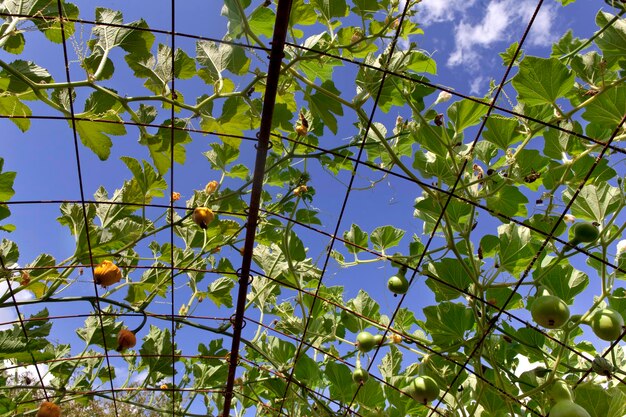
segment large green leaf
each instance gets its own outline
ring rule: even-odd
[[[313,4],[321,13],[324,18],[329,21],[333,18],[339,17],[343,17],[347,15],[349,10],[346,4],[346,0],[311,0],[311,4]]]
[[[499,263],[500,267],[515,275],[519,274],[520,272],[524,271],[530,261],[534,257],[536,252],[531,245],[531,238],[530,229],[512,223],[510,224],[502,225],[498,227],[499,248]]]
[[[441,347],[449,346],[467,338],[467,332],[472,329],[475,321],[474,316],[471,310],[461,303],[442,302],[437,305],[424,307],[423,311],[426,318],[425,329],[431,336],[434,343]]]
[[[124,24],[122,12],[104,8],[96,8],[96,21],[103,24],[94,26],[92,30],[95,39],[91,40],[89,44],[92,50],[98,50],[105,53],[115,47],[119,46],[128,53],[138,56],[144,56],[148,55],[155,38],[151,31],[141,30],[149,28],[143,20]]]
[[[389,225],[378,227],[372,231],[370,235],[370,239],[375,249],[384,253],[385,250],[391,247],[398,245],[405,233],[405,231]]]
[[[545,104],[555,104],[558,99],[565,96],[574,86],[575,76],[562,62],[555,58],[543,58],[531,56],[526,56],[521,62],[519,68],[519,73],[513,78],[512,83],[518,93],[518,97],[521,102],[531,106]]]
[[[470,265],[463,265],[457,258],[444,258],[438,262],[430,263],[427,265],[428,275],[435,278],[429,278],[425,281],[429,288],[433,291],[437,302],[453,300],[461,296],[467,292],[472,281],[471,277],[467,271]]]
[[[149,384],[153,384],[161,381],[164,377],[173,376],[174,372],[172,361],[172,354],[180,354],[180,351],[176,349],[176,345],[172,346],[172,340],[170,331],[167,327],[163,329],[151,325],[149,332],[144,338],[139,351],[141,358],[139,369],[148,370],[147,380]]]
[[[201,40],[196,43],[196,59],[200,66],[199,75],[206,83],[212,83],[222,78],[222,72],[226,70],[238,75],[245,74],[249,68],[250,60],[246,55],[244,49],[240,47],[222,43],[216,43],[212,41]]]
[[[346,242],[344,244],[350,253],[358,253],[364,250],[360,248],[368,248],[368,234],[361,229],[358,225],[354,224],[353,223],[349,231],[344,232],[343,237]],[[357,246],[350,245],[349,243],[356,245]]]
[[[622,18],[616,21],[599,35],[596,41],[597,45],[602,51],[605,58],[611,60],[623,60],[626,55],[626,20]],[[609,21],[615,17],[611,14],[600,10],[596,16],[596,22],[599,27],[603,28],[608,25]]]
[[[596,124],[603,129],[614,130],[626,114],[626,84],[622,84],[603,92],[590,103],[586,106],[582,117],[592,124]]]
[[[505,150],[522,139],[522,135],[520,129],[520,125],[517,119],[513,118],[508,118],[498,115],[491,115],[486,122],[486,129],[483,134],[483,137],[488,141],[498,146],[500,149]]]
[[[87,112],[76,114],[76,118],[88,120],[74,120],[76,130],[83,144],[97,155],[101,161],[107,160],[110,154],[110,149],[113,145],[109,135],[121,136],[126,134],[126,130],[124,125],[120,123],[121,119],[117,114],[111,113],[103,115],[95,115],[92,113]],[[103,121],[90,121],[91,118],[102,120]],[[72,126],[71,118],[67,123]]]
[[[586,382],[577,386],[575,392],[576,403],[582,406],[590,413],[591,417],[623,417],[626,413],[626,394],[619,387],[606,388],[592,382]]]
[[[453,125],[456,132],[460,134],[468,127],[478,124],[489,109],[488,103],[478,103],[472,100],[464,99],[465,100],[458,101],[452,104],[448,109],[447,113]]]
[[[621,194],[619,189],[610,185],[605,182],[602,182],[597,185],[589,184],[584,186],[573,203],[571,209],[572,214],[577,217],[588,220],[595,221],[602,224],[607,216],[615,210],[619,203]],[[575,191],[572,187],[563,192],[563,199],[567,204],[572,198]]]

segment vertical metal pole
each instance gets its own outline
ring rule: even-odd
[[[284,49],[285,41],[287,33],[292,0],[279,0],[277,7],[276,17],[265,92],[264,101],[258,138],[257,149],[249,207],[242,263],[239,278],[239,287],[233,329],[233,334],[229,368],[228,372],[222,417],[229,417],[233,394],[234,382],[237,367],[244,313],[257,224],[262,190],[274,108]]]

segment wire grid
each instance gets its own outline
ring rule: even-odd
[[[519,113],[496,105],[499,96],[536,16],[543,4],[540,0],[520,40],[515,54],[491,100],[487,102],[429,83],[406,74],[398,74],[386,69],[386,65],[381,68],[290,43],[284,43],[289,47],[306,50],[378,71],[382,75],[377,96],[369,117],[367,127],[359,146],[357,157],[348,157],[323,148],[305,143],[300,144],[311,149],[343,157],[353,163],[353,169],[340,212],[332,234],[281,214],[259,209],[266,215],[276,217],[330,239],[318,284],[313,292],[287,284],[263,273],[250,268],[258,214],[249,209],[244,213],[221,211],[217,213],[245,218],[248,236],[243,252],[242,267],[237,273],[239,284],[238,305],[244,304],[249,282],[248,272],[275,282],[300,294],[305,294],[312,297],[311,311],[317,302],[328,303],[339,309],[369,322],[379,328],[384,328],[384,336],[390,333],[400,336],[408,343],[416,344],[421,348],[450,362],[459,367],[459,371],[434,406],[430,406],[429,416],[436,414],[446,416],[443,399],[456,380],[464,372],[473,374],[535,415],[543,415],[489,381],[470,367],[469,363],[484,341],[493,330],[502,315],[523,325],[532,328],[557,344],[561,342],[541,329],[507,311],[506,307],[518,291],[549,242],[556,241],[565,245],[569,243],[554,235],[557,226],[564,218],[585,184],[608,150],[624,154],[624,150],[612,144],[614,138],[626,121],[626,114],[608,141],[602,142],[579,133]],[[411,284],[420,271],[420,266],[442,220],[445,209],[452,199],[456,199],[498,217],[527,228],[545,237],[543,242],[517,282],[505,303],[499,306],[472,294],[464,288],[458,288],[434,275],[428,275],[429,278],[495,310],[496,314],[464,362],[459,362],[445,354],[431,348],[418,339],[394,329],[393,322],[406,296],[401,296],[388,323],[381,323],[350,309],[346,306],[323,297],[319,293],[331,255],[333,247],[337,241],[359,249],[382,259],[392,260],[390,256],[372,249],[359,246],[338,236],[358,169],[361,165],[401,179],[413,182],[422,187],[431,189],[446,195],[446,203],[415,267],[395,261],[411,271]],[[458,176],[450,191],[416,180],[361,159],[368,133],[378,109],[377,103],[388,75],[428,86],[488,106],[488,111],[472,143],[472,148],[477,144],[489,115],[494,110],[538,123],[602,146],[603,148],[552,229],[546,232],[456,194],[456,188],[462,178]],[[260,398],[247,398],[260,401],[261,407],[276,415],[290,415],[283,411],[291,383],[305,390],[309,389],[293,377],[302,349],[306,346],[350,367],[356,367],[352,363],[309,343],[306,338],[311,316],[306,316],[304,333],[299,337],[263,323],[251,317],[244,316],[244,311],[238,307],[235,315],[229,318],[194,315],[176,315],[174,308],[175,272],[193,271],[228,275],[233,272],[210,269],[178,268],[173,263],[169,266],[132,266],[137,269],[162,269],[169,272],[171,289],[171,315],[150,314],[150,316],[169,322],[172,336],[171,351],[173,384],[160,390],[184,391],[189,389],[175,387],[176,363],[180,358],[213,359],[226,361],[229,365],[228,379],[225,386],[206,388],[207,392],[223,393],[228,399],[221,416],[230,415],[230,400],[234,392],[236,368],[243,362],[252,367],[259,367],[256,363],[239,354],[238,339],[247,320],[285,338],[291,339],[298,344],[294,360],[288,375],[270,368],[270,372],[286,381],[282,402],[276,407],[264,404]],[[194,327],[194,323],[186,322],[190,318],[221,323],[230,321],[233,325],[233,346],[226,356],[183,355],[176,352],[175,338],[178,322]],[[127,203],[94,201],[85,198],[82,176],[80,151],[75,123],[81,119],[76,117],[71,99],[70,108],[77,173],[80,186],[81,200],[20,201],[2,202],[7,205],[77,203],[81,205],[85,224],[88,224],[87,204],[131,205]],[[110,390],[97,390],[98,395],[108,392],[116,415],[119,415],[115,393],[131,390],[133,388],[115,389],[110,358],[130,356],[123,354],[115,355],[108,352],[102,317],[143,316],[147,314],[119,313],[106,313],[100,306],[99,288],[94,284],[93,306],[100,324],[105,347],[103,354],[92,357],[106,360],[110,383]],[[171,137],[171,149],[174,149],[174,136],[176,131],[182,131],[233,137],[258,143],[258,154],[263,156],[262,163],[255,166],[262,178],[266,171],[264,157],[269,142],[269,129],[265,137],[256,138],[232,135],[222,132],[209,132],[201,129],[179,128],[172,123],[169,128]],[[170,47],[174,52],[176,37],[185,37],[235,45],[271,52],[259,47],[187,34],[177,33],[175,26],[176,1],[171,0],[171,30],[144,29],[151,32],[166,35],[170,38]],[[362,385],[358,385],[351,401],[348,405],[337,402],[324,394],[310,389],[309,395],[320,398],[335,404],[342,415],[361,415],[352,407]],[[15,323],[20,325],[27,341],[26,323],[37,318],[25,319],[20,313],[20,306],[28,303],[18,302],[11,286],[11,280],[6,279],[18,319]],[[620,267],[578,246],[572,249],[624,273]],[[175,210],[184,210],[188,207],[175,205],[172,199],[169,205],[155,204],[143,204],[138,206],[167,209],[173,219]],[[67,83],[71,82],[67,44],[64,30],[61,30]],[[395,47],[410,3],[407,2],[401,15],[391,46],[391,52]],[[45,400],[55,399],[56,395],[50,395],[37,365],[35,367]],[[85,356],[73,357],[38,362],[29,350],[34,365],[51,363],[55,361],[81,361]],[[81,19],[64,18],[60,14],[59,19],[62,28],[65,21],[102,26],[102,23]],[[174,153],[170,152],[170,191],[174,193]],[[93,269],[96,264],[93,257],[88,230],[86,234],[89,251],[90,263],[81,267]],[[174,260],[174,227],[169,226],[170,259]],[[273,112],[264,109],[261,125],[270,126]],[[47,119],[68,120],[64,116],[23,116],[30,119]],[[625,335],[623,331],[621,337],[612,343],[602,356],[609,355]],[[49,316],[50,320],[60,320],[68,318],[89,317],[90,315]],[[276,87],[266,90],[265,99],[275,100]],[[564,348],[590,362],[586,356],[565,343]],[[149,127],[163,127],[157,124],[143,124],[124,121],[125,125]],[[291,0],[280,0],[278,7],[289,11]],[[378,382],[402,393],[402,390],[373,375]],[[367,369],[371,367],[380,350],[379,345],[374,352]],[[11,15],[39,19],[50,19],[56,16],[37,16]],[[78,264],[68,267],[60,265],[40,269],[78,268]],[[36,267],[12,268],[12,271],[33,271]],[[251,198],[250,206],[258,205],[259,191],[256,196]],[[118,123],[102,119],[83,119],[105,123]],[[280,65],[281,56],[274,56],[269,58]],[[176,401],[172,401],[172,416],[176,415]],[[171,120],[175,120],[175,108],[171,105]],[[591,371],[591,366],[580,379],[579,384]],[[255,180],[253,188],[262,186],[261,181]],[[97,393],[87,391],[73,393],[85,395]],[[281,140],[294,141],[289,137],[277,136]],[[131,28],[125,25],[112,24],[108,26]],[[58,0],[58,10],[63,10],[62,1]],[[175,67],[174,54],[172,54],[172,72]],[[283,21],[283,27],[279,29],[285,32],[287,22]],[[21,116],[4,116],[0,117],[15,119]],[[172,77],[172,91],[175,91],[174,84],[175,77]],[[4,368],[3,371],[18,368],[14,366]],[[624,383],[623,379],[613,375],[619,382]],[[2,268],[7,269],[1,257]],[[236,394],[247,397],[242,391]],[[387,66],[392,57],[390,52]]]

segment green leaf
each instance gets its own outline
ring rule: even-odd
[[[7,65],[14,71],[21,74],[36,84],[45,84],[53,81],[52,77],[46,69],[30,61],[16,60]],[[0,81],[1,79],[0,88],[12,93],[24,93],[30,91],[30,86],[20,78],[17,77],[5,69],[0,72]]]
[[[495,193],[492,193],[490,197],[486,198],[486,203],[487,207],[495,212],[502,214],[509,217],[524,217],[528,214],[526,206],[528,200],[524,194],[518,189],[520,188],[510,185],[501,186]]]
[[[417,51],[411,51],[409,55],[409,59],[406,63],[406,69],[413,71],[417,73],[428,73],[436,75],[437,73],[437,65],[435,61],[423,52]]]
[[[62,0],[62,8],[64,20],[62,26],[59,19],[33,19],[34,22],[39,30],[44,33],[45,37],[49,40],[55,43],[62,43],[64,39],[68,39],[75,33],[75,23],[71,20],[79,18],[79,11],[78,7],[71,3]],[[58,2],[49,2],[44,9],[37,10],[37,12],[44,16],[59,16]],[[61,33],[61,27],[63,28],[64,34]]]
[[[2,172],[4,164],[4,159],[0,157],[0,201],[7,201],[12,198],[15,192],[13,188],[14,181],[17,174],[16,172]]]
[[[514,42],[507,48],[505,52],[499,53],[499,54],[502,59],[502,63],[504,67],[509,67],[515,56],[516,51],[519,46],[519,42]],[[515,63],[512,65],[519,65],[519,62],[523,54],[523,51],[519,51],[521,52],[517,55]]]
[[[84,340],[87,346],[91,345],[95,345],[112,350],[117,349],[117,334],[123,328],[123,323],[116,320],[115,316],[111,314],[116,312],[109,306],[102,311],[110,314],[96,315],[90,315],[85,321],[84,327],[76,329],[77,334],[80,339]],[[103,333],[107,337],[103,340]]]
[[[623,417],[626,413],[626,394],[620,388],[616,387],[607,388],[592,382],[586,382],[578,385],[575,391],[576,399],[576,403],[586,409],[592,417]]]
[[[344,232],[343,239],[348,242],[344,244],[348,252],[356,254],[364,250],[360,248],[368,248],[368,234],[361,229],[357,224],[352,224],[349,231]],[[353,244],[357,246],[352,246],[348,243],[353,243]]]
[[[250,64],[250,60],[246,55],[244,49],[240,47],[222,43],[216,43],[212,41],[200,40],[196,44],[196,59],[201,67],[198,73],[203,80],[208,83],[213,83],[221,79],[223,71],[228,70],[234,74],[241,75],[247,72]],[[257,10],[268,10],[263,8]]]
[[[16,118],[9,118],[22,132],[26,132],[30,126],[30,121],[29,117],[33,114],[30,108],[19,100],[17,96],[8,94],[4,95],[0,95],[0,114],[7,116],[16,116]]]
[[[3,261],[6,268],[10,268],[16,264],[18,260],[19,256],[19,252],[18,245],[14,242],[7,239],[3,238],[0,244],[0,255]]]
[[[222,110],[222,115],[217,119],[211,116],[203,115],[200,124],[203,130],[208,132],[217,133],[224,143],[229,145],[234,148],[238,149],[241,143],[241,137],[245,135],[246,131],[253,130],[259,126],[260,120],[254,111],[246,101],[241,97],[229,97],[224,103]]]
[[[610,60],[618,60],[623,59],[626,55],[626,22],[624,18],[621,18],[616,21],[600,34],[596,39],[596,43],[603,53],[605,59]],[[596,16],[596,23],[598,27],[603,28],[608,25],[609,21],[614,18],[614,15],[601,11],[600,10]]]
[[[263,7],[259,7],[252,12],[248,18],[248,23],[252,32],[258,34],[271,38],[273,34],[274,28],[275,15],[274,11],[269,8]]]
[[[143,168],[135,158],[123,156],[120,159],[124,162],[133,175],[135,181],[141,191],[141,198],[138,200],[144,203],[149,203],[153,197],[164,197],[164,192],[167,188],[167,182],[154,169],[148,162],[142,160]]]
[[[380,307],[377,302],[370,297],[369,294],[362,290],[359,290],[357,296],[346,303],[346,307],[362,316],[378,322],[380,318]],[[369,327],[370,323],[353,315],[352,313],[348,313],[344,310],[342,310],[341,315],[342,321],[350,331],[357,332],[365,329]]]
[[[610,185],[605,182],[600,182],[598,185],[588,184],[583,187],[571,207],[571,213],[578,218],[597,222],[602,224],[607,216],[609,214],[616,210],[619,204],[621,194],[619,189]],[[569,188],[563,192],[563,201],[568,204],[575,192],[573,188]]]
[[[209,286],[208,291],[208,297],[215,303],[217,307],[221,307],[223,305],[228,308],[232,308],[233,306],[231,291],[234,287],[235,283],[232,278],[225,277],[221,277],[212,282]]]
[[[220,14],[228,19],[228,33],[235,39],[240,38],[244,30],[244,23],[247,19],[246,15],[241,13],[240,7],[245,10],[250,4],[252,0],[225,0]]]
[[[402,367],[403,354],[395,345],[391,345],[388,352],[386,354],[382,359],[380,364],[378,365],[381,375],[385,381],[389,382],[391,380],[396,376],[400,374],[400,371]]]
[[[181,353],[172,344],[171,334],[168,328],[161,329],[151,324],[149,332],[143,339],[139,353],[141,357],[139,369],[148,371],[147,384],[154,384],[160,381],[165,377],[174,375],[172,363],[172,352],[176,355]]]
[[[531,240],[530,229],[512,223],[498,226],[499,248],[499,263],[500,267],[515,275],[523,271],[528,265],[531,260],[535,255],[535,251],[530,244]]]
[[[23,34],[18,32],[11,35],[4,33],[8,23],[5,22],[0,28],[0,36],[4,37],[8,37],[6,41],[1,46],[4,50],[10,53],[18,55],[22,53],[25,45],[25,39]]]
[[[311,112],[321,118],[326,127],[328,127],[336,135],[338,127],[335,115],[343,116],[343,111],[341,103],[320,92],[316,92],[312,95],[309,87],[305,95],[305,99],[309,104],[310,110]],[[327,81],[322,83],[321,87],[333,94],[340,96],[341,92],[337,89],[332,81]]]
[[[321,13],[322,16],[328,21],[332,20],[332,18],[339,17],[346,17],[349,11],[345,0],[311,0],[311,4],[315,6]]]
[[[174,55],[174,67],[175,73],[172,74],[172,49],[168,46],[163,44],[159,44],[156,56],[148,55],[134,55],[130,54],[125,57],[128,64],[133,71],[135,76],[139,78],[147,78],[144,86],[155,94],[169,96],[171,95],[168,84],[172,80],[173,74],[177,78],[186,79],[193,77],[196,73],[195,61],[191,58],[181,49],[177,49]]]
[[[552,295],[556,295],[568,304],[572,304],[576,295],[582,292],[589,285],[589,277],[581,271],[575,269],[569,264],[560,264],[550,268],[545,274],[543,268],[535,269],[533,276],[536,281],[541,276],[540,283],[550,291]]]
[[[290,27],[298,25],[312,25],[316,23],[318,18],[317,13],[312,4],[303,0],[293,0],[290,16],[290,21],[289,23]],[[302,34],[297,37],[303,36]]]
[[[574,86],[575,76],[562,62],[555,58],[551,58],[547,59],[538,57],[526,56],[521,62],[519,68],[519,73],[512,79],[512,84],[517,91],[519,100],[526,104],[531,106],[545,104],[555,104],[557,99],[565,96]]]
[[[471,277],[467,272],[467,265],[463,266],[459,260],[455,258],[445,258],[437,262],[429,263],[427,267],[428,272],[428,276],[433,276],[439,279],[437,280],[430,277],[426,280],[426,285],[433,291],[437,302],[453,300],[463,295],[460,290],[467,292],[468,288],[472,281]]]
[[[183,129],[186,127],[186,121],[182,119],[175,119],[174,126],[178,128],[173,130],[172,136],[171,121],[169,118],[163,122],[156,135],[149,135],[140,139],[140,143],[148,146],[155,167],[161,176],[169,170],[171,163],[171,151],[172,139],[174,144],[174,163],[184,164],[186,157],[186,153],[184,145],[192,141],[191,137],[188,132]]]
[[[48,318],[48,311],[45,309],[31,316],[29,320],[25,320],[24,325],[24,331],[20,324],[15,324],[9,329],[0,331],[0,360],[11,359],[20,362],[26,362],[34,360],[45,360],[50,359],[50,353],[40,352],[51,344],[45,338],[49,336],[52,325]]]
[[[581,116],[592,124],[598,125],[604,129],[614,130],[619,124],[624,116],[626,107],[626,85],[623,83],[615,87],[609,89],[603,92],[592,102],[585,106],[585,111]]]
[[[489,108],[488,103],[480,103],[466,99],[463,99],[452,104],[448,109],[447,114],[454,126],[455,132],[460,135],[467,127],[475,125],[479,123],[481,119],[487,112]]]
[[[467,333],[473,326],[475,321],[472,311],[464,305],[460,303],[443,302],[433,306],[428,306],[423,309],[424,314],[426,318],[425,328],[431,336],[435,344],[441,347],[449,346],[458,343],[458,341],[467,339]]]
[[[372,231],[370,235],[370,239],[375,249],[384,253],[385,250],[392,247],[398,245],[405,233],[405,231],[394,227],[389,225],[378,227]]]
[[[126,130],[124,125],[120,123],[123,120],[116,114],[96,115],[88,113],[81,113],[76,115],[77,118],[88,119],[92,118],[107,121],[74,120],[77,132],[83,144],[92,151],[103,161],[108,159],[112,142],[108,135],[122,136],[126,134]],[[68,120],[68,124],[72,127],[72,120]]]
[[[118,46],[125,50],[128,54],[133,54],[136,58],[149,55],[155,37],[150,31],[142,30],[148,28],[147,24],[142,20],[124,24],[123,17],[121,12],[103,8],[96,8],[96,21],[104,25],[95,25],[92,30],[95,39],[91,40],[89,43],[91,50],[99,50],[104,53]]]
[[[350,368],[342,363],[338,363],[333,361],[326,362],[325,370],[325,374],[329,382],[329,389],[331,398],[341,402],[347,403],[351,401],[356,389],[356,387],[352,379],[352,374]]]
[[[578,38],[573,38],[573,32],[570,28],[563,36],[559,41],[552,45],[552,56],[558,58],[562,56],[566,55],[576,50],[583,45],[585,41]]]
[[[494,144],[503,150],[505,150],[522,139],[521,127],[517,119],[513,118],[508,118],[495,114],[489,117],[486,123],[486,129],[483,134],[484,139]]]
[[[267,336],[267,344],[264,348],[267,352],[270,357],[277,363],[283,364],[287,364],[293,361],[296,351],[296,346],[288,342],[273,336]]]
[[[513,310],[517,309],[524,308],[524,305],[522,297],[519,293],[516,293],[511,296],[513,291],[509,288],[489,288],[487,291],[487,300],[488,300],[499,308],[506,308],[506,310]],[[505,307],[504,303],[505,301],[509,299],[511,297],[509,301]]]

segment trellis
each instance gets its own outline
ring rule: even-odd
[[[387,59],[380,67],[288,42],[286,38],[289,27],[291,0],[278,0],[271,51],[245,44],[180,33],[176,27],[176,0],[171,0],[171,30],[159,30],[114,24],[109,26],[160,33],[169,37],[171,50],[176,51],[176,37],[210,40],[217,43],[225,42],[270,54],[259,133],[254,137],[231,135],[236,138],[255,143],[256,153],[249,205],[245,212],[221,212],[245,219],[245,240],[240,267],[237,271],[238,285],[235,309],[231,317],[182,316],[175,311],[175,272],[191,270],[174,265],[162,268],[170,272],[171,310],[169,315],[138,313],[124,313],[127,317],[154,318],[168,322],[172,336],[171,357],[173,382],[163,391],[170,391],[174,399],[176,391],[187,392],[191,389],[176,389],[176,363],[182,358],[201,358],[227,361],[228,377],[223,387],[208,387],[205,391],[224,394],[221,416],[230,416],[233,395],[248,396],[235,388],[237,371],[242,362],[254,367],[258,365],[241,355],[242,330],[249,321],[296,343],[297,347],[293,364],[287,373],[275,370],[269,371],[287,382],[281,403],[270,405],[261,403],[260,407],[273,415],[290,415],[285,403],[292,385],[314,397],[333,403],[339,416],[360,415],[356,410],[355,401],[362,385],[356,386],[352,400],[346,404],[337,402],[323,392],[310,390],[293,376],[304,347],[309,348],[354,368],[355,364],[307,341],[310,317],[305,318],[304,334],[296,337],[246,315],[245,308],[249,282],[256,277],[262,277],[304,295],[312,297],[311,311],[317,303],[327,303],[342,311],[385,329],[383,336],[395,334],[461,369],[448,387],[443,387],[444,394],[430,408],[428,416],[447,415],[444,398],[457,379],[464,373],[469,373],[489,384],[501,394],[513,401],[528,413],[539,416],[543,414],[483,377],[471,367],[470,362],[502,316],[539,332],[559,345],[559,340],[533,324],[507,311],[507,307],[529,275],[550,242],[569,243],[556,235],[557,229],[589,178],[607,152],[626,154],[614,141],[626,121],[626,113],[609,139],[605,141],[496,105],[543,2],[539,1],[510,62],[490,100],[479,99],[425,81],[410,74],[396,73],[387,69],[392,57],[411,3],[407,1],[398,19],[398,26],[390,43]],[[360,165],[411,182],[445,195],[444,207],[415,265],[403,264],[410,274],[409,282],[413,283],[421,271],[422,263],[435,237],[448,204],[455,199],[510,222],[528,228],[544,237],[543,242],[502,305],[498,305],[474,295],[465,288],[458,288],[432,274],[427,277],[459,292],[472,301],[484,304],[496,313],[465,360],[459,361],[430,347],[421,340],[393,329],[394,320],[407,295],[400,296],[388,323],[379,323],[319,294],[335,244],[340,242],[384,259],[393,260],[390,256],[340,237],[342,222],[357,173]],[[603,147],[598,156],[551,230],[544,231],[470,200],[455,192],[463,177],[459,175],[451,189],[444,189],[361,159],[378,108],[377,104],[388,77],[394,77],[436,89],[484,105],[488,109],[470,146],[472,150],[478,142],[489,117],[495,111],[537,123]],[[299,142],[300,146],[346,158],[353,166],[349,182],[337,220],[331,232],[265,209],[260,206],[264,177],[267,173],[266,160],[271,144],[273,111],[283,63],[285,46],[334,58],[351,65],[355,65],[380,72],[380,85],[355,157],[349,157],[315,145]],[[256,241],[259,214],[280,219],[306,229],[329,241],[317,287],[312,291],[288,284],[253,268],[253,251]],[[230,323],[233,332],[212,327],[213,331],[232,337],[232,346],[228,355],[211,357],[182,355],[176,352],[175,344],[176,326],[186,318]],[[4,114],[3,119],[69,120],[72,126],[77,177],[80,184],[80,200],[28,201],[7,201],[2,203],[14,207],[27,204],[46,204],[75,203],[82,207],[84,224],[89,224],[86,206],[96,204],[140,206],[131,203],[105,202],[88,199],[85,195],[77,124],[79,120],[106,123],[121,123],[104,119],[80,119],[70,99],[70,117],[58,116]],[[97,314],[105,347],[103,354],[93,358],[105,358],[111,389],[96,391],[110,399],[117,416],[117,394],[128,390],[115,388],[110,359],[128,355],[109,353],[103,321],[107,316],[119,317],[123,314],[107,314],[101,306],[100,288],[94,283],[94,295],[91,301]],[[58,20],[61,31],[66,81],[71,96],[72,90],[68,44],[63,26],[69,22],[93,25],[106,25],[101,22],[58,16],[8,14],[2,13],[3,17],[21,17],[31,19]],[[170,122],[170,150],[169,187],[174,192],[174,152],[176,131],[182,131],[225,136],[229,134],[177,126]],[[22,305],[14,294],[11,280],[7,277],[6,282],[13,301],[2,306],[14,306],[24,336],[28,342],[27,324],[36,322],[38,318],[24,319]],[[625,274],[620,266],[580,247],[571,247],[576,251]],[[169,205],[148,204],[144,206],[168,211],[170,220],[174,218],[174,212],[189,208],[177,205],[173,199]],[[35,366],[39,383],[44,399],[52,401],[57,395],[50,392],[39,369]],[[98,263],[92,256],[91,241],[87,230],[86,238],[90,256],[90,263],[65,267],[93,269]],[[174,259],[175,236],[174,223],[165,229],[169,232],[170,259]],[[579,378],[578,385],[591,371],[591,360],[565,343],[565,348],[589,362],[589,369]],[[162,128],[160,124],[123,121],[123,125]],[[626,329],[602,355],[610,355],[626,333]],[[29,351],[32,365],[49,364],[58,360],[40,361]],[[372,375],[380,383],[405,395],[402,389]],[[367,368],[368,372],[382,348],[377,346]],[[233,273],[206,269],[197,272],[225,275]],[[38,267],[22,267],[10,271],[35,271]],[[61,359],[68,362],[86,359],[82,356]],[[177,415],[176,401],[172,401],[171,416]],[[171,120],[176,120],[175,106],[171,105]],[[281,141],[296,142],[292,137],[280,136]],[[136,269],[152,269],[160,267],[135,265]],[[72,395],[90,395],[96,392],[73,392]],[[176,77],[171,77],[171,90],[175,91]],[[171,54],[172,73],[175,67],[175,53]],[[57,10],[65,10],[62,2],[57,0]],[[623,384],[624,380],[617,374],[610,375]],[[59,269],[64,267],[56,265],[40,269]],[[19,367],[3,367],[3,372]],[[466,158],[460,171],[470,162]],[[53,316],[49,320],[60,319],[64,316]],[[67,315],[74,318],[91,315]],[[2,269],[7,269],[1,256]]]

